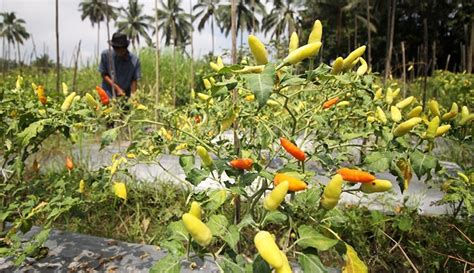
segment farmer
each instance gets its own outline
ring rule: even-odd
[[[135,55],[128,51],[129,40],[127,39],[126,35],[119,32],[113,33],[112,40],[108,42],[112,46],[113,50],[104,50],[101,54],[100,62],[98,71],[100,72],[103,80],[102,83],[102,88],[108,93],[109,97],[113,97],[112,86],[113,84],[116,97],[117,96],[125,96],[129,98],[134,95],[137,89],[137,82],[141,77],[140,63],[139,59]],[[113,61],[111,66],[109,61]]]

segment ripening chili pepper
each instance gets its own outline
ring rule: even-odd
[[[369,193],[384,192],[390,190],[392,187],[392,182],[388,180],[376,179],[369,183],[365,183],[361,185],[360,190],[361,191],[365,193]]]
[[[44,105],[47,103],[47,98],[45,94],[44,86],[42,85],[38,85],[36,91],[37,91],[37,95],[40,102]]]
[[[367,71],[368,69],[368,65],[366,61],[361,57],[358,58],[361,63],[361,66],[358,68],[356,73],[360,76],[364,75]]]
[[[264,71],[265,65],[258,65],[256,66],[244,66],[244,68],[237,70],[233,71],[236,73],[244,74],[255,73],[262,73]]]
[[[459,108],[456,102],[453,102],[451,108],[449,112],[444,114],[442,117],[442,119],[443,121],[450,120],[456,117],[458,113],[459,109]]]
[[[281,254],[280,250],[271,234],[266,231],[259,231],[254,238],[254,243],[260,256],[271,266],[276,269],[281,268],[284,264],[283,258]]]
[[[195,216],[189,213],[185,213],[182,217],[183,222],[186,229],[191,235],[194,240],[200,245],[204,247],[208,246],[210,243],[212,239],[212,235],[211,231],[208,226]]]
[[[350,182],[356,183],[360,182],[361,183],[366,183],[371,182],[375,180],[375,176],[374,176],[368,172],[363,171],[355,169],[343,168],[341,168],[336,172],[342,176],[343,180]]]
[[[199,115],[195,115],[194,117],[195,123],[199,124],[201,121],[201,117]]]
[[[339,98],[340,97],[334,97],[334,98],[327,100],[329,101],[324,102],[322,106],[324,110],[329,108],[338,102]]]
[[[247,101],[251,102],[255,100],[255,95],[252,94],[250,95],[245,96],[244,100],[245,99]]]
[[[340,101],[342,102],[338,102],[336,106],[338,107],[342,107],[349,106],[350,104],[350,102],[348,101]]]
[[[269,211],[273,211],[277,209],[284,199],[288,191],[289,183],[288,181],[283,181],[283,182],[279,184],[265,197],[263,205],[265,209]]]
[[[275,176],[273,181],[275,186],[277,186],[281,183],[285,181],[288,181],[289,185],[288,190],[293,192],[305,190],[307,188],[307,184],[303,181],[297,178],[292,176],[285,173],[277,173]]]
[[[71,158],[70,157],[66,157],[66,162],[65,164],[67,169],[70,171],[74,169],[74,164]]]
[[[74,100],[76,96],[76,92],[73,92],[67,96],[63,103],[61,107],[61,111],[65,113],[66,112],[68,111]]]
[[[300,47],[288,54],[288,55],[283,61],[276,69],[277,70],[281,69],[283,66],[291,64],[295,64],[305,59],[313,56],[317,54],[322,44],[320,42],[316,42],[314,43],[305,45]]]
[[[363,55],[366,49],[366,47],[365,45],[356,49],[349,54],[343,61],[343,69],[346,70],[350,68],[355,60]]]
[[[470,114],[465,117],[461,118],[460,122],[459,120],[459,125],[463,126],[467,124],[473,120],[474,120],[474,113]]]
[[[396,108],[397,107],[400,109],[402,109],[410,105],[415,99],[415,97],[413,96],[409,96],[411,97],[408,97],[401,101],[396,104]]]
[[[210,98],[211,100],[211,96],[210,96],[206,94],[200,93],[198,91],[197,96],[198,98],[203,101],[208,101]]]
[[[429,108],[431,112],[434,116],[438,116],[441,117],[440,111],[439,108],[439,103],[435,100],[431,100],[428,104]]]
[[[240,159],[235,159],[231,161],[230,160],[230,164],[233,168],[238,169],[245,170],[249,170],[251,169],[253,164],[253,160],[249,158],[238,158]]]
[[[312,30],[309,36],[308,40],[308,44],[316,43],[317,42],[321,42],[322,34],[322,25],[320,20],[316,20],[313,25]]]
[[[91,94],[87,93],[86,93],[84,97],[85,102],[92,108],[95,110],[96,110],[100,107],[99,106],[97,102],[93,96]]]
[[[255,36],[253,35],[249,35],[248,38],[248,43],[251,51],[258,65],[264,65],[268,63],[268,54],[263,43]]]
[[[280,143],[281,145],[287,152],[300,161],[303,161],[307,158],[306,157],[305,153],[294,144],[288,140],[282,137],[280,139]]]
[[[299,47],[299,40],[298,36],[296,32],[293,32],[290,38],[289,47],[289,53],[290,53],[295,50]]]
[[[202,215],[202,211],[201,206],[199,202],[193,201],[191,204],[190,208],[189,213],[190,214],[201,220]]]
[[[397,122],[401,121],[402,117],[401,113],[398,107],[394,106],[391,106],[391,119],[396,122]]]
[[[96,86],[96,90],[98,94],[102,104],[104,105],[108,105],[110,101],[109,102],[109,97],[105,90],[99,86]]]
[[[332,69],[331,73],[334,75],[336,75],[340,73],[343,69],[343,59],[342,57],[338,57],[333,63],[332,65]]]
[[[399,137],[404,135],[407,133],[418,124],[422,121],[422,118],[416,117],[415,117],[401,123],[394,129],[393,134],[395,137]]]
[[[339,174],[335,174],[331,179],[325,187],[322,195],[320,201],[321,207],[322,205],[325,209],[330,210],[334,208],[337,204],[340,198],[342,191],[343,177]]]
[[[430,140],[433,140],[436,136],[436,132],[438,128],[440,123],[440,119],[439,116],[435,116],[429,123],[426,132],[426,138]]]
[[[203,164],[205,166],[209,168],[212,167],[213,163],[213,159],[212,158],[206,149],[202,146],[197,146],[196,149],[197,152],[200,157]]]
[[[423,110],[422,106],[418,106],[414,108],[407,114],[407,118],[410,119],[415,117],[419,117],[420,114]]]

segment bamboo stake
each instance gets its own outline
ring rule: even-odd
[[[404,41],[401,42],[402,56],[402,71],[403,89],[403,97],[406,97],[406,67],[405,50],[405,45]]]

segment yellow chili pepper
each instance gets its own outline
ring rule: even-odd
[[[418,124],[422,121],[422,118],[416,117],[414,117],[400,124],[394,129],[393,134],[395,137],[399,137],[404,135],[410,131],[412,129]]]
[[[440,111],[439,108],[439,103],[435,100],[431,100],[428,104],[429,108],[431,112],[434,116],[438,116],[441,117]]]
[[[346,70],[350,68],[355,60],[363,55],[366,49],[366,47],[365,45],[356,49],[349,54],[344,60],[343,65],[343,69]]]
[[[362,183],[360,187],[360,190],[365,193],[369,193],[384,192],[390,190],[392,187],[392,182],[388,180],[376,179],[369,183]]]
[[[320,201],[321,204],[325,209],[330,210],[334,208],[337,204],[340,198],[342,191],[343,179],[341,175],[337,174],[332,177],[332,178],[326,186],[325,186],[323,194]]]
[[[194,216],[198,219],[201,220],[202,215],[202,211],[201,206],[199,202],[193,201],[191,204],[190,208],[189,213],[190,214]]]
[[[298,36],[296,32],[293,32],[290,38],[289,47],[289,53],[290,53],[295,50],[299,47],[299,40]]]
[[[451,125],[447,124],[449,125],[443,125],[438,127],[436,131],[436,137],[438,137],[444,135],[451,127]]]
[[[443,121],[450,120],[456,117],[458,113],[459,108],[456,102],[453,102],[451,108],[449,112],[444,114],[442,117],[442,119]]]
[[[283,182],[279,184],[265,197],[263,205],[265,209],[269,211],[273,211],[277,209],[285,198],[286,195],[288,191],[289,183],[288,181],[283,181]]]
[[[259,231],[254,238],[254,243],[260,255],[268,264],[277,269],[282,267],[284,265],[284,261],[279,248],[276,243],[274,239],[270,233],[266,231]]]
[[[332,69],[331,73],[335,75],[340,73],[343,69],[343,58],[341,57],[339,57],[333,62]]]
[[[305,45],[291,52],[276,69],[278,70],[282,67],[289,64],[295,64],[305,59],[313,56],[317,54],[322,44],[320,42],[316,42],[314,43]]]
[[[415,117],[419,117],[419,116],[423,109],[422,106],[418,106],[414,108],[407,114],[407,118],[410,119]]]
[[[263,43],[255,36],[253,35],[249,35],[248,39],[248,43],[251,51],[258,65],[264,65],[268,63],[268,54]]]
[[[361,66],[358,68],[356,73],[360,76],[364,75],[367,71],[368,69],[368,65],[366,61],[361,57],[358,58],[361,63]]]
[[[400,110],[395,106],[391,106],[391,119],[396,122],[399,122],[402,118],[402,116]]]
[[[203,165],[209,168],[210,166],[211,168],[213,164],[213,160],[212,158],[206,149],[202,146],[198,146],[197,145],[196,150],[202,161]]]
[[[377,105],[376,114],[378,119],[384,124],[388,123],[387,122],[387,118],[383,110],[378,106]]]
[[[440,118],[437,116],[435,116],[429,123],[426,132],[426,138],[430,140],[432,140],[436,137],[436,133],[440,123]]]
[[[194,240],[199,244],[204,247],[208,246],[210,243],[212,239],[212,234],[208,226],[195,216],[189,213],[185,213],[182,217],[183,222],[186,229],[191,235]]]
[[[316,20],[313,25],[313,27],[308,39],[308,44],[316,43],[317,42],[321,42],[322,34],[322,25],[320,21],[321,20]]]
[[[396,104],[396,108],[397,107],[400,109],[402,109],[410,105],[414,100],[415,99],[414,96],[409,96],[411,97],[408,97],[401,101]]]
[[[76,92],[73,92],[67,96],[63,103],[61,107],[61,111],[63,112],[67,112],[69,109],[76,95]]]

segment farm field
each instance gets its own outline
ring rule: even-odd
[[[0,99],[0,272],[208,272],[277,273],[300,272],[470,272],[474,270],[473,226],[474,204],[474,80],[472,65],[474,25],[468,15],[473,6],[463,1],[440,1],[438,8],[455,15],[438,18],[447,24],[451,39],[463,45],[447,55],[441,32],[431,38],[434,46],[408,34],[401,40],[407,23],[421,13],[417,26],[426,35],[435,23],[422,20],[440,13],[403,1],[342,1],[335,12],[326,1],[307,1],[298,5],[282,1],[190,1],[156,1],[156,6],[131,0],[126,3],[86,0],[77,2],[74,7],[94,24],[108,24],[110,51],[82,53],[95,61],[80,64],[81,41],[74,50],[70,66],[44,55],[32,60],[22,59],[20,48],[30,37],[24,21],[15,17],[15,12],[0,13],[0,35],[5,41],[1,57]],[[121,68],[103,65],[120,55],[123,48],[130,59],[141,64],[130,88],[120,87]],[[310,4],[344,17],[345,26],[308,8]],[[94,22],[87,10],[97,4],[105,19]],[[218,48],[213,42],[226,36],[227,24],[231,48]],[[278,13],[286,8],[294,16],[281,23]],[[203,17],[213,4],[217,14],[209,13],[217,25]],[[402,17],[384,22],[372,16],[397,16]],[[193,31],[205,34],[204,43],[194,38]],[[242,14],[253,14],[244,28]],[[193,46],[210,53],[196,56]],[[141,18],[143,24],[132,24],[130,17]],[[12,59],[11,50],[19,54]]]

